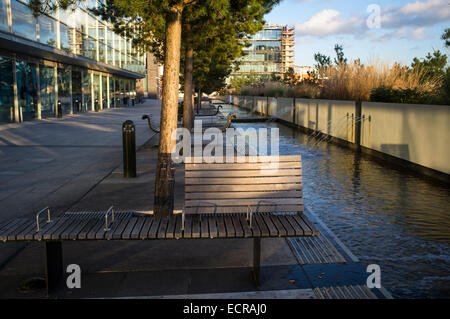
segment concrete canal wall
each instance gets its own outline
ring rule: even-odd
[[[250,111],[265,116],[270,116],[289,124],[294,125],[308,132],[319,132],[337,138],[339,142],[343,142],[373,155],[396,162],[448,182],[450,178],[450,106],[444,105],[423,105],[363,102],[310,99],[241,96],[232,95],[223,97],[226,101]]]

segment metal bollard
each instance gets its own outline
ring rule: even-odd
[[[97,98],[94,103],[95,111],[95,112],[99,112],[99,103]]]
[[[134,124],[131,120],[127,120],[122,124],[123,142],[123,164],[124,178],[131,178],[136,177],[136,157],[135,134],[135,128]]]
[[[56,117],[61,118],[62,118],[62,106],[61,101],[58,101],[57,105],[58,111],[57,109],[58,113],[58,116]]]
[[[116,105],[118,109],[119,107],[120,109],[120,98],[118,98],[116,99],[117,103]]]

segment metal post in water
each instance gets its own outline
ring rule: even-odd
[[[127,120],[122,124],[123,142],[123,164],[124,178],[131,178],[136,177],[136,157],[135,134],[135,128],[134,124],[131,120]]]

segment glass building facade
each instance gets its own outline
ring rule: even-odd
[[[146,77],[146,55],[138,52],[132,45],[132,39],[115,34],[111,25],[102,19],[91,14],[88,9],[99,5],[101,1],[89,0],[80,2],[75,6],[65,10],[57,7],[55,11],[46,14],[42,13],[36,16],[28,6],[28,0],[0,0],[0,123],[17,122],[32,119],[38,119],[88,111],[99,111],[103,109],[133,105],[135,96],[136,80]]]
[[[241,76],[251,74],[255,74],[267,77],[274,73],[281,75],[289,68],[293,66],[293,42],[294,36],[293,29],[289,28],[285,25],[270,24],[266,24],[263,29],[252,36],[248,38],[249,46],[244,49],[245,55],[238,59],[239,65],[238,69],[230,75],[233,76]]]

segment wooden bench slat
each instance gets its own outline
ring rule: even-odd
[[[294,183],[290,184],[257,184],[227,185],[185,185],[185,194],[196,192],[240,192],[244,191],[248,192],[253,191],[269,191],[298,190],[302,190],[302,183]]]
[[[281,236],[287,236],[287,231],[277,217],[278,216],[271,215],[273,216],[268,216],[276,227],[278,231],[280,237]]]
[[[302,176],[302,170],[298,168],[299,169],[271,169],[249,170],[207,170],[187,171],[185,172],[186,184],[191,184],[191,179],[198,178],[216,178],[225,177],[227,178],[260,177],[298,176]]]
[[[160,218],[154,218],[154,220],[148,233],[148,238],[152,238],[152,239],[156,238],[161,220]]]
[[[225,163],[231,162],[232,163],[269,163],[274,160],[274,156],[268,156],[270,155],[262,156],[249,156],[239,155],[232,158],[227,158],[226,161],[224,160]],[[211,157],[204,156],[198,157],[193,156],[188,159],[190,160],[185,160],[186,164],[184,165],[201,164],[207,164],[211,163],[214,164],[215,158]],[[301,162],[301,155],[280,155],[276,157],[278,162]]]
[[[226,238],[227,234],[224,220],[223,215],[217,215],[216,218],[217,223],[218,237],[221,238]]]
[[[203,216],[201,216],[200,221],[200,237],[203,238],[208,238],[210,237],[209,230],[209,226],[208,219]]]
[[[272,217],[274,217],[277,218],[284,227],[286,229],[288,237],[289,236],[293,236],[295,235],[295,231],[294,230],[288,221],[285,217],[286,216],[280,215],[276,215]]]
[[[175,239],[179,239],[183,237],[183,233],[181,229],[181,223],[182,219],[180,214],[179,213],[176,217],[176,221],[174,233]]]
[[[15,240],[25,240],[26,236],[32,234],[36,231],[36,225],[35,221],[30,221],[30,222],[29,226],[16,234],[16,236]]]
[[[166,232],[169,220],[167,219],[169,218],[162,218],[161,220],[159,230],[158,228],[157,238],[165,238],[166,236]]]
[[[192,218],[192,238],[200,238],[201,233],[200,224],[200,216],[196,215],[195,214]]]
[[[61,235],[65,230],[69,228],[74,224],[74,220],[64,217],[60,217],[64,219],[64,221],[62,225],[56,230],[53,231],[51,235],[51,239],[55,240],[59,240],[61,239]]]
[[[174,238],[174,234],[176,222],[176,216],[171,216],[169,220],[169,221],[166,232],[166,237],[164,238]]]
[[[276,227],[273,223],[269,216],[267,215],[263,215],[260,217],[262,217],[267,226],[269,231],[269,235],[272,237],[278,236],[279,234],[279,233]]]
[[[119,222],[117,226],[114,230],[112,229],[106,233],[112,232],[112,239],[122,239],[122,235],[126,228],[130,222],[130,219],[126,218],[122,218],[116,221],[118,221]]]
[[[240,219],[241,218],[235,217],[230,217],[232,221],[233,227],[234,225],[235,233],[236,237],[240,237],[238,238],[244,237],[244,230],[241,224]]]
[[[294,215],[292,216],[295,220],[300,226],[303,230],[305,235],[312,235],[312,230],[310,228],[303,220],[299,215]]]
[[[207,178],[209,177],[201,178],[189,178],[185,180],[186,185],[231,185],[254,184],[276,184],[297,183],[301,183],[301,176],[287,176],[285,177],[245,177],[239,178],[229,177],[220,177]]]
[[[193,207],[197,207],[220,206],[218,207],[227,206],[247,206],[249,205],[253,208],[251,209],[263,206],[286,205],[298,205],[302,204],[302,199],[296,198],[284,198],[262,199],[247,199],[238,198],[234,199],[224,199],[192,200],[185,200],[185,208]]]
[[[286,218],[293,228],[296,236],[300,236],[304,235],[304,231],[303,226],[297,223],[292,215],[288,215],[290,216],[286,216]]]
[[[256,198],[260,199],[281,198],[302,198],[302,191],[276,191],[256,192],[252,192],[242,191],[240,192],[198,192],[186,193],[185,199],[188,200],[199,199],[203,200],[208,199],[249,199]]]
[[[209,230],[209,235],[210,238],[214,238],[218,237],[218,234],[216,222],[216,216],[213,215],[208,218]]]
[[[301,162],[279,162],[277,163],[218,163],[206,164],[208,163],[202,164],[198,163],[190,164],[186,163],[185,168],[186,172],[191,171],[208,170],[206,171],[215,170],[249,170],[272,169],[280,169],[301,168]]]
[[[98,219],[97,218],[98,222],[86,235],[86,239],[91,239],[89,240],[96,239],[97,232],[106,232],[104,231],[105,225],[105,220],[103,219]],[[107,231],[104,235],[105,237],[106,235]]]
[[[185,218],[185,223],[184,227],[183,236],[185,238],[191,238],[192,236],[192,216],[190,215],[186,215]]]
[[[15,240],[17,234],[34,224],[35,226],[35,223],[25,220],[24,221],[24,222],[19,224],[19,226],[18,226],[13,229],[12,229],[7,233],[2,236],[6,238],[5,239],[6,241],[11,240]],[[0,239],[0,240],[4,240],[2,239]]]
[[[145,221],[143,226],[139,233],[138,238],[142,239],[146,239],[148,238],[148,234],[153,223],[154,222],[154,218],[152,217],[144,217]]]
[[[114,235],[117,229],[121,224],[121,221],[125,220],[122,218],[115,218],[114,222],[111,223],[109,227],[111,229],[104,233],[104,239],[109,240],[110,240],[114,239]],[[103,228],[100,228],[100,230],[104,230],[105,225],[105,221],[103,221]]]
[[[6,241],[7,237],[8,234],[15,229],[19,227],[24,223],[26,222],[26,219],[15,219],[14,221],[7,226],[3,228],[0,234],[0,240],[2,241]]]
[[[135,227],[134,226],[133,230],[130,235],[130,238],[135,239],[139,238],[139,235],[142,228],[145,222],[148,218],[144,217],[145,216],[141,216],[139,217],[138,218]]]
[[[72,223],[70,227],[69,227],[60,234],[60,238],[63,240],[65,240],[69,239],[70,234],[74,232],[79,226],[85,222],[85,220],[81,219],[77,219],[69,217],[70,220],[72,220]]]
[[[254,218],[254,220],[258,226],[260,230],[261,234],[261,236],[265,237],[269,237],[269,230],[262,217],[263,216],[257,215],[255,215]]]
[[[236,235],[236,231],[230,216],[224,215],[224,219],[226,230],[226,236],[229,237],[235,237]]]
[[[51,226],[47,227],[42,227],[39,232],[36,233],[34,237],[35,240],[47,240],[51,239],[51,234],[59,228],[65,221],[64,219],[54,219],[51,223],[47,224]]]
[[[186,214],[213,214],[242,213],[246,213],[248,208],[247,206],[225,206],[223,207],[219,206],[215,207],[209,206],[199,206],[195,207],[186,207],[185,210]],[[303,212],[303,205],[275,205],[273,206],[261,206],[257,207],[251,206],[254,213],[260,213],[283,212]]]
[[[122,239],[130,239],[131,237],[131,233],[133,230],[138,220],[138,217],[132,217],[128,219],[130,220],[129,221],[121,236]]]
[[[239,220],[243,230],[243,233],[244,237],[252,237],[253,234],[250,228],[249,227],[248,223],[245,217],[241,216],[239,216]]]
[[[68,233],[68,239],[76,240],[78,238],[78,234],[84,229],[85,226],[89,224],[90,220],[88,219],[80,219],[81,221],[79,225],[75,228],[73,230],[69,235]]]
[[[80,240],[87,239],[87,235],[96,224],[100,222],[99,220],[95,219],[90,219],[88,223],[83,227],[77,235],[77,237],[76,239]]]
[[[304,222],[309,228],[312,232],[312,235],[318,235],[320,232],[307,217],[304,213],[298,215]]]

